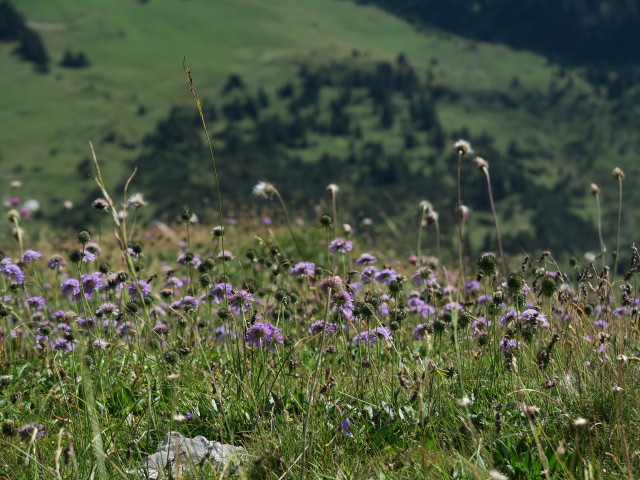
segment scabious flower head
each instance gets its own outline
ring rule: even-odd
[[[253,195],[261,198],[270,199],[276,194],[276,190],[272,183],[261,181],[255,185],[252,191]]]
[[[290,274],[297,277],[302,276],[312,276],[315,272],[315,264],[311,262],[299,262],[291,268]]]
[[[350,241],[340,237],[333,240],[329,244],[329,250],[331,254],[335,254],[339,252],[342,253],[346,253],[353,250],[353,243]]]
[[[94,292],[101,288],[103,285],[102,274],[98,272],[94,273],[81,275],[83,288],[84,293],[87,298],[91,298]]]
[[[380,326],[375,328],[371,330],[361,332],[352,340],[351,345],[372,345],[380,341],[392,341],[393,339],[392,332],[388,328]]]
[[[241,312],[250,308],[254,298],[252,294],[246,290],[240,289],[233,293],[229,298],[229,307],[234,315],[239,315]]]
[[[24,282],[25,275],[21,268],[17,265],[13,264],[10,258],[6,257],[0,262],[0,272],[9,280],[16,283],[21,284]]]
[[[66,353],[70,352],[75,349],[76,344],[72,342],[63,337],[59,337],[51,342],[51,346],[53,350],[57,351],[61,351]]]
[[[45,438],[45,426],[40,424],[27,424],[17,430],[17,434],[20,436],[23,441],[30,441],[33,436],[35,430],[37,437]]]
[[[37,251],[30,249],[26,249],[23,254],[22,259],[27,264],[32,262],[37,259],[42,257],[42,254],[38,251]]]
[[[549,326],[546,316],[542,314],[542,313],[535,309],[531,308],[526,310],[520,314],[519,321],[526,323],[537,323],[541,326],[545,328]]]
[[[106,213],[109,209],[109,205],[107,201],[103,198],[99,197],[101,198],[97,198],[92,202],[91,206],[96,210],[100,212]]]
[[[354,311],[352,300],[349,293],[344,290],[340,290],[332,293],[331,306],[334,308],[339,310],[344,316],[346,318],[350,319],[353,315],[353,309]]]
[[[593,183],[591,183],[590,188],[590,193],[595,196],[599,194],[600,192],[600,190],[597,184]]]
[[[478,281],[474,280],[470,280],[466,282],[465,287],[465,292],[467,293],[471,293],[476,291],[480,289],[480,284]]]
[[[60,290],[63,295],[69,295],[78,296],[80,293],[80,282],[76,279],[70,279],[65,281],[61,285]]]
[[[416,285],[421,286],[426,284],[435,285],[437,284],[437,280],[433,272],[430,268],[426,267],[421,267],[415,271],[415,272],[411,277],[412,280]]]
[[[368,253],[364,253],[354,262],[358,265],[368,265],[372,264],[376,262],[376,257]]]
[[[213,330],[212,337],[215,341],[220,342],[234,340],[237,338],[237,334],[225,326],[220,326]]]
[[[506,336],[499,342],[499,348],[503,355],[514,352],[515,351],[520,350],[520,343],[513,339],[507,336]]]
[[[220,252],[219,252],[216,257],[218,260],[222,260],[229,261],[233,260],[235,257],[230,250],[224,250]]]
[[[214,301],[219,305],[225,298],[230,296],[233,292],[232,285],[228,283],[218,283],[213,287],[209,293],[209,296],[213,297]]]
[[[98,349],[104,350],[108,348],[110,346],[109,342],[106,341],[102,339],[99,338],[94,340],[91,344],[93,348]]]
[[[184,284],[183,280],[177,277],[173,276],[167,278],[164,284],[164,288],[180,288],[185,285]]]
[[[144,297],[148,296],[151,292],[151,287],[146,281],[142,280],[132,282],[129,286],[129,291],[128,289],[129,295],[133,298]]]
[[[341,277],[336,275],[330,275],[323,278],[320,282],[319,287],[322,292],[326,293],[330,290],[334,292],[338,291],[343,289],[343,285],[344,285],[343,281]]]
[[[336,333],[339,327],[335,324],[321,320],[313,323],[312,324],[308,331],[312,335],[317,335],[321,333],[325,336]]]
[[[178,257],[177,262],[178,263],[184,266],[191,266],[197,269],[201,265],[201,261],[199,257],[190,253],[184,253]]]
[[[376,277],[376,275],[381,271],[376,267],[372,265],[371,265],[364,268],[361,273],[362,282],[366,284],[372,283],[372,279]]]
[[[41,310],[45,308],[45,300],[41,297],[36,296],[28,299],[27,300],[27,305],[29,309],[34,310]]]
[[[61,270],[68,264],[62,256],[58,254],[53,254],[47,264],[47,268],[54,270]]]
[[[375,274],[375,278],[379,283],[387,284],[391,282],[397,278],[397,274],[394,269],[386,268],[382,270]]]
[[[424,340],[427,335],[428,335],[429,331],[429,324],[425,323],[421,323],[415,327],[412,333],[412,337],[417,340]]]
[[[284,343],[284,336],[281,330],[276,327],[275,326],[265,322],[257,322],[248,329],[245,338],[245,343],[250,343],[256,347],[265,349],[272,352],[276,348]]]
[[[94,242],[89,242],[85,247],[85,252],[91,253],[95,256],[97,256],[101,254],[101,248],[98,243]]]

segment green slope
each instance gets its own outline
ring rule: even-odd
[[[55,64],[66,49],[85,52],[93,66],[78,71],[54,66],[49,75],[35,75],[30,66],[10,55],[13,45],[0,44],[3,67],[0,71],[0,168],[5,178],[25,180],[26,191],[43,198],[53,195],[58,199],[79,199],[79,176],[74,170],[79,161],[88,156],[87,142],[93,140],[110,179],[120,178],[123,159],[132,157],[141,138],[174,105],[190,102],[181,63],[185,56],[203,96],[216,97],[229,73],[239,73],[252,86],[276,85],[293,73],[300,62],[320,62],[348,56],[355,48],[373,59],[391,59],[403,51],[420,72],[437,58],[442,78],[450,87],[462,92],[506,87],[516,72],[528,89],[547,83],[553,71],[541,57],[515,52],[500,46],[480,45],[473,49],[469,42],[438,33],[420,34],[407,24],[374,8],[354,6],[351,2],[331,0],[281,0],[151,1],[145,4],[129,1],[19,0],[14,3],[43,38]],[[470,120],[445,107],[444,118],[454,128]],[[492,129],[492,119],[483,122],[482,129]],[[145,115],[137,115],[140,105],[146,109]],[[114,141],[103,141],[109,133]]]

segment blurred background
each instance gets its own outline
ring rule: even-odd
[[[0,0],[0,189],[4,203],[22,209],[34,229],[89,228],[98,220],[89,205],[98,195],[88,143],[92,140],[108,186],[117,199],[128,176],[137,168],[129,192],[141,192],[149,203],[144,218],[172,222],[185,207],[197,213],[202,222],[218,223],[214,177],[205,137],[183,70],[183,60],[192,71],[213,140],[226,218],[256,216],[264,205],[251,197],[251,189],[260,179],[273,182],[295,214],[312,223],[331,206],[324,187],[330,183],[338,184],[340,220],[359,228],[374,228],[398,242],[414,245],[420,214],[419,201],[428,199],[439,213],[444,236],[455,238],[456,157],[452,145],[459,137],[470,141],[476,153],[488,161],[505,250],[513,254],[544,249],[565,257],[599,251],[592,182],[600,186],[605,244],[614,249],[620,184],[611,174],[615,166],[623,169],[622,259],[640,231],[640,192],[637,188],[640,117],[640,6],[633,0],[588,1],[580,0],[147,0]],[[496,248],[485,176],[466,158],[462,169],[463,203],[471,209],[468,224],[471,254]]]

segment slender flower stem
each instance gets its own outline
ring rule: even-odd
[[[597,223],[599,239],[600,247],[600,253],[602,258],[603,264],[603,268],[605,265],[605,261],[604,254],[607,250],[603,239],[602,233],[601,216],[599,196],[597,192],[595,195]]]
[[[283,209],[285,216],[286,223],[293,241],[295,245],[297,251],[301,258],[303,256],[302,251],[298,243],[295,235],[292,228],[288,211],[284,202],[278,190],[274,186],[274,191]]]
[[[617,238],[615,254],[614,269],[612,275],[614,279],[617,272],[618,262],[620,254],[620,237],[621,225],[622,203],[622,182],[623,176],[618,176],[619,192],[619,204],[618,208],[617,231]]]
[[[458,217],[459,233],[459,258],[460,280],[463,285],[465,276],[463,260],[464,242],[463,237],[463,221],[461,209],[462,204],[461,195],[461,166],[462,154],[458,152],[457,171],[457,198],[456,213]]]
[[[331,189],[330,191],[332,199],[332,204],[333,220],[332,224],[333,230],[333,237],[336,238],[337,211],[336,194],[335,189]]]
[[[499,250],[500,261],[504,275],[506,275],[506,266],[498,222],[494,201],[493,197],[489,171],[487,167],[483,167],[482,169],[485,174],[487,182],[489,196],[496,232]]]
[[[425,210],[421,209],[418,234],[417,249],[417,264],[416,262],[417,267],[421,267],[421,246],[423,227],[423,223],[425,220]]]

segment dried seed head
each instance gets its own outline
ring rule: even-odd
[[[331,195],[335,195],[338,193],[339,189],[339,187],[335,184],[331,183],[333,184],[329,184],[326,188],[327,192]]]
[[[490,167],[489,166],[488,162],[481,157],[477,156],[473,160],[474,165],[480,170],[488,169]]]
[[[612,173],[613,177],[617,179],[623,180],[625,178],[625,174],[621,168],[617,167],[612,171]]]
[[[590,188],[590,193],[595,196],[596,194],[597,196],[600,192],[600,190],[596,183],[591,183]]]
[[[454,147],[454,148],[459,156],[462,157],[469,153],[473,152],[473,151],[469,142],[465,140],[461,139],[455,142]]]

